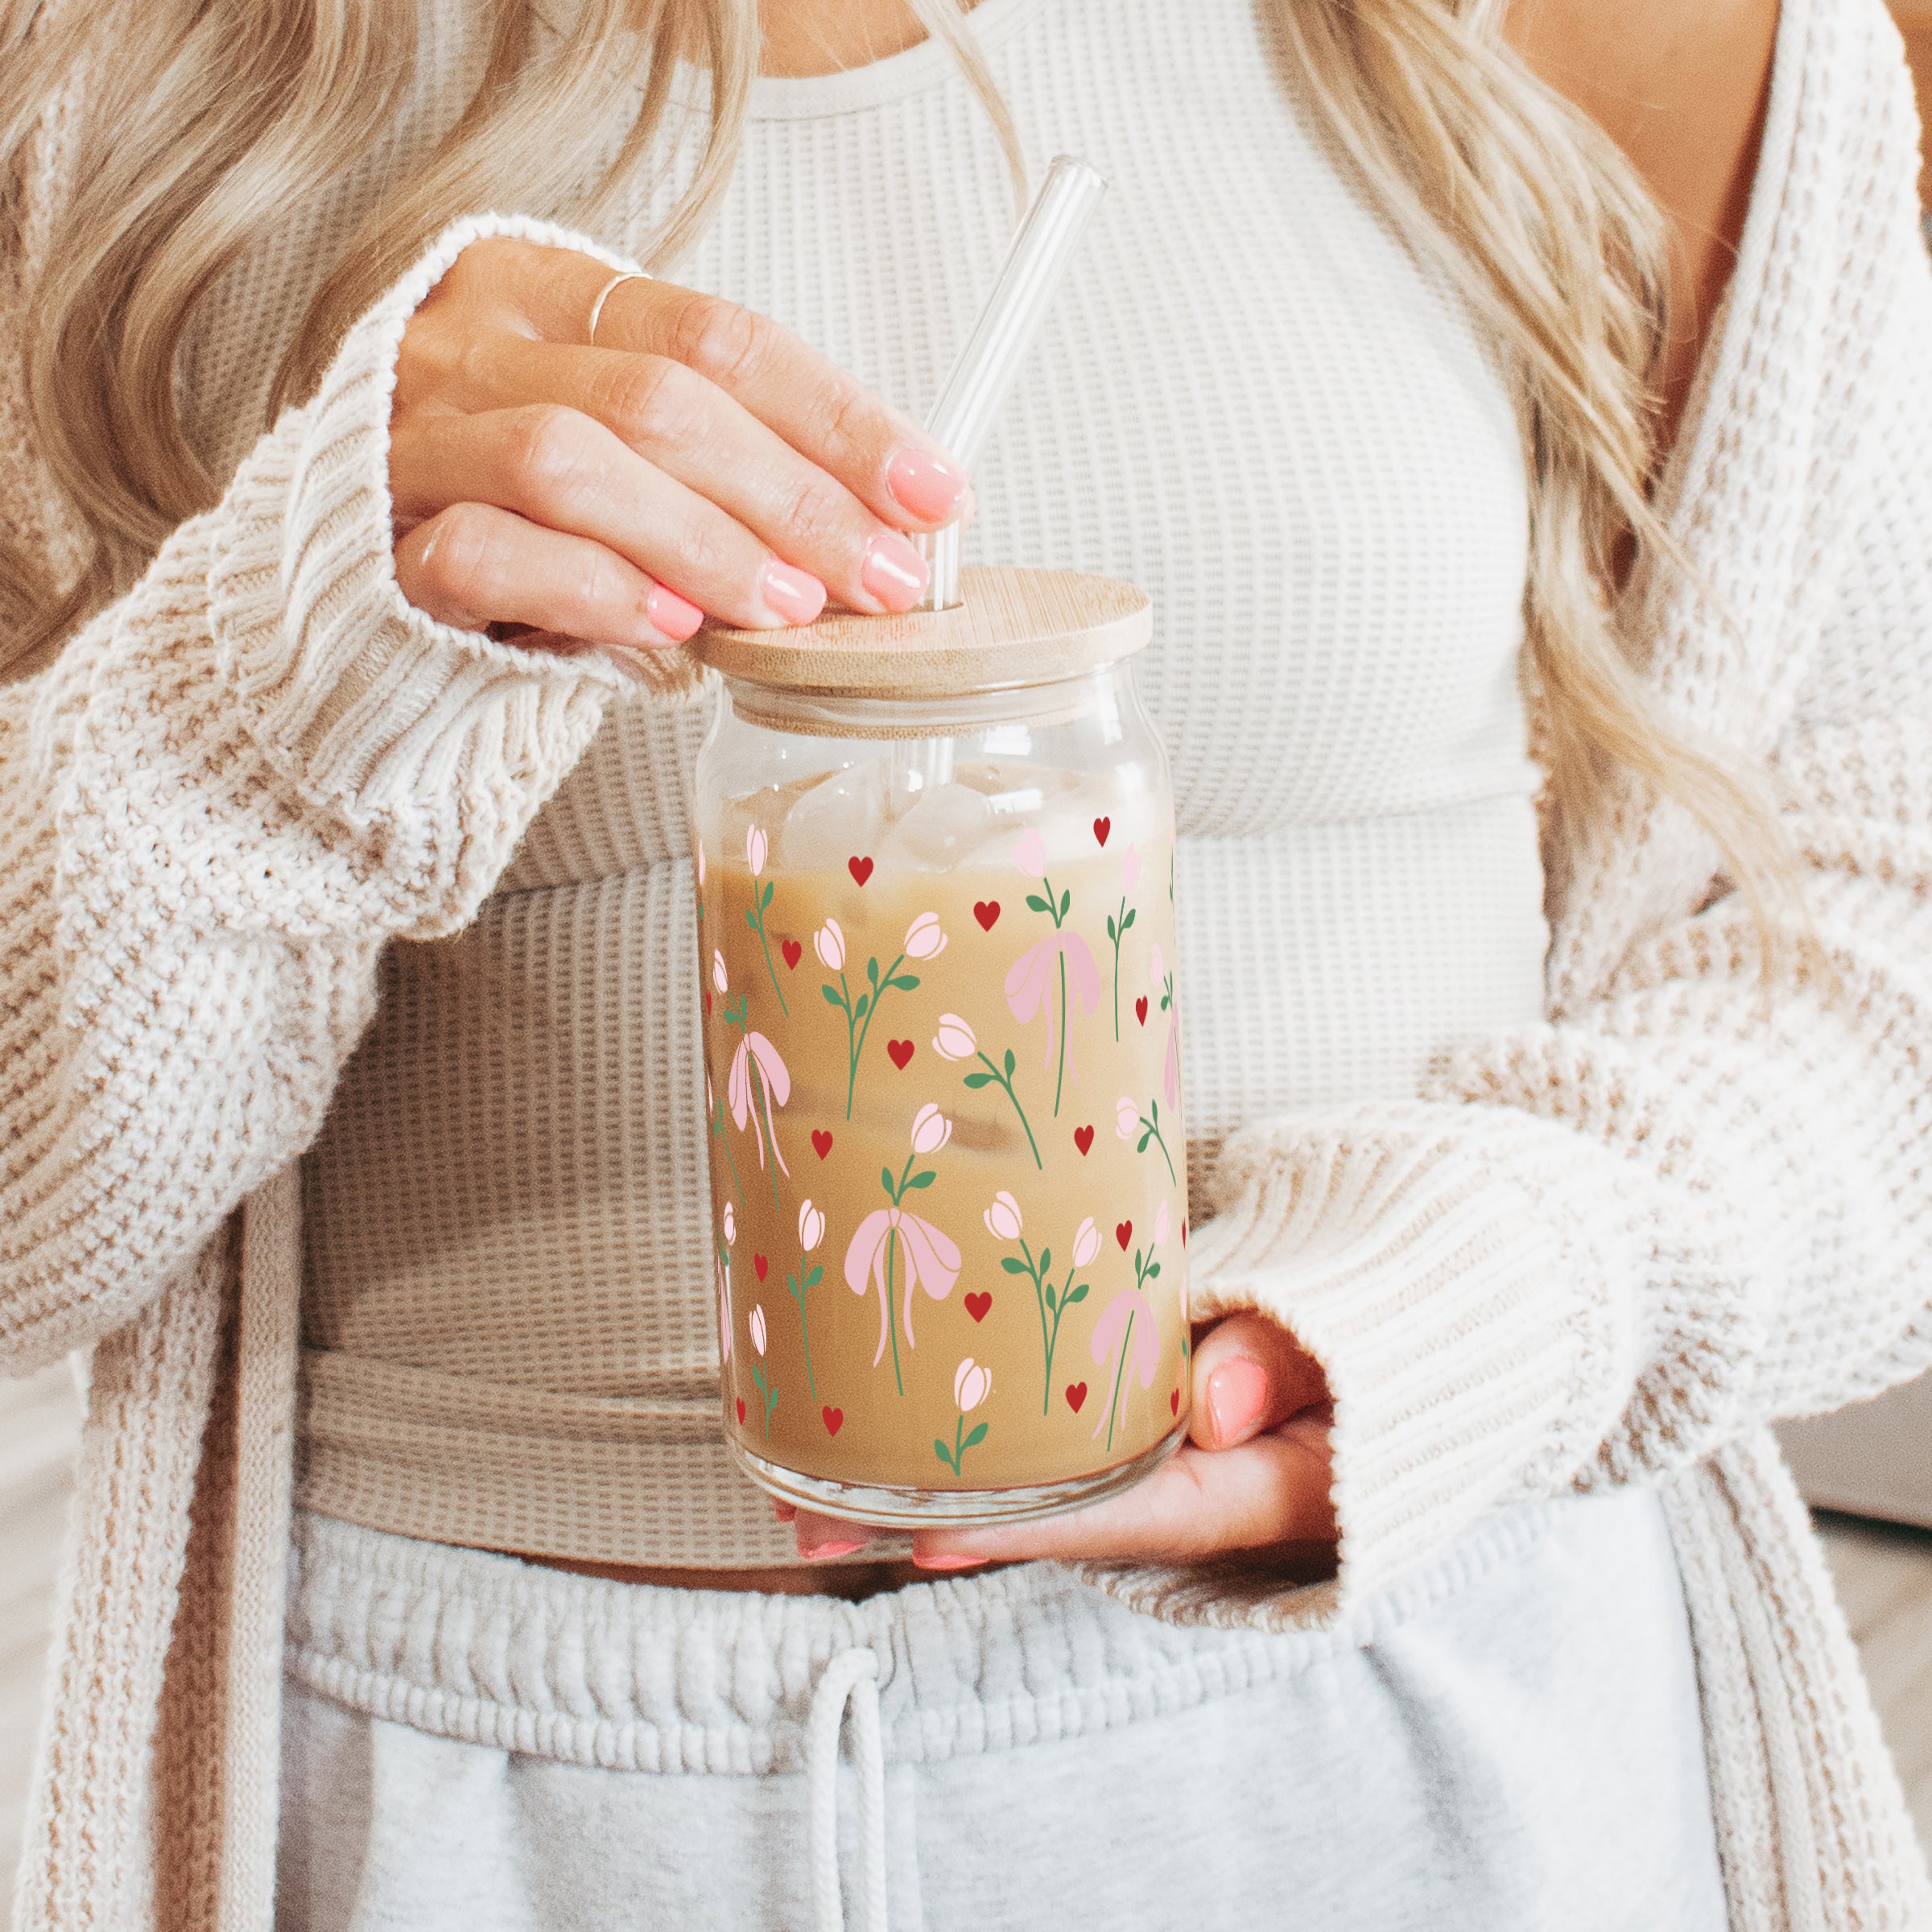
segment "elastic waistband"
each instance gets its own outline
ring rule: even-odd
[[[1325,1629],[1278,1630],[1174,1624],[1135,1610],[1062,1567],[1042,1563],[916,1585],[864,1600],[650,1587],[588,1579],[490,1553],[416,1541],[298,1510],[292,1547],[287,1667],[298,1682],[352,1708],[437,1735],[593,1768],[753,1774],[803,1768],[806,1721],[819,1675],[835,1654],[861,1647],[877,1655],[882,1743],[886,1761],[930,1761],[1080,1736],[1185,1710],[1320,1667],[1521,1554],[1546,1529],[1559,1503],[1511,1510],[1464,1538],[1451,1555]]]

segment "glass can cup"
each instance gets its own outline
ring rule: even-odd
[[[1189,1420],[1186,1176],[1175,969],[1174,819],[1166,756],[1134,693],[1129,659],[1151,629],[1145,594],[1112,580],[1042,571],[965,572],[962,608],[890,618],[832,616],[800,632],[705,631],[695,646],[722,675],[722,696],[696,766],[695,842],[714,1263],[725,1436],[746,1472],[781,1499],[885,1526],[1009,1520],[1075,1507],[1139,1479],[1180,1444]]]

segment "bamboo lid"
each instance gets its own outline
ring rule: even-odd
[[[831,612],[807,626],[778,630],[705,628],[688,646],[700,661],[728,675],[781,690],[829,696],[903,700],[951,697],[1047,684],[1118,661],[1146,645],[1152,633],[1151,605],[1146,593],[1125,581],[1071,572],[1038,569],[967,568],[961,572],[962,604],[949,609],[877,616]]]

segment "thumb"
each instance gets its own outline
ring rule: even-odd
[[[1302,1410],[1328,1402],[1330,1393],[1320,1365],[1301,1348],[1291,1332],[1262,1314],[1245,1311],[1222,1319],[1199,1340],[1192,1359],[1191,1437],[1201,1448],[1213,1451],[1229,1449],[1281,1424]]]

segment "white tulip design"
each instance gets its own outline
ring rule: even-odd
[[[976,1057],[978,1051],[976,1037],[969,1023],[962,1017],[950,1013],[941,1014],[933,1042],[935,1050],[945,1061],[956,1062]]]
[[[807,1253],[814,1251],[823,1239],[826,1225],[824,1216],[807,1197],[802,1203],[799,1217],[799,1236],[802,1249]]]
[[[748,865],[753,878],[762,876],[768,852],[767,836],[761,828],[753,825],[748,828],[746,843]]]
[[[910,1137],[911,1147],[917,1156],[929,1158],[943,1150],[950,1139],[952,1130],[952,1120],[942,1114],[935,1104],[927,1103],[921,1107],[914,1118]]]
[[[967,1356],[957,1365],[953,1387],[955,1401],[960,1412],[956,1427],[955,1443],[949,1447],[940,1438],[935,1440],[935,1455],[959,1476],[964,1454],[985,1439],[988,1426],[985,1422],[976,1423],[969,1432],[966,1427],[966,1417],[985,1402],[992,1388],[990,1370]]]
[[[989,1230],[997,1240],[1010,1242],[1021,1239],[1023,1224],[1020,1206],[1010,1192],[1003,1190],[997,1193],[993,1203],[984,1212],[983,1220]]]
[[[1073,1264],[1075,1269],[1084,1269],[1090,1266],[1100,1252],[1102,1237],[1092,1216],[1083,1219],[1075,1232],[1073,1246]]]
[[[841,972],[845,965],[846,951],[843,933],[836,920],[828,917],[814,935],[813,943],[816,955],[829,972]]]
[[[918,915],[908,930],[903,944],[904,956],[923,961],[935,958],[943,951],[947,942],[936,914],[928,911]]]
[[[767,1335],[766,1319],[762,1304],[756,1304],[750,1315],[749,1326],[751,1338],[758,1355],[762,1357],[766,1351]]]

